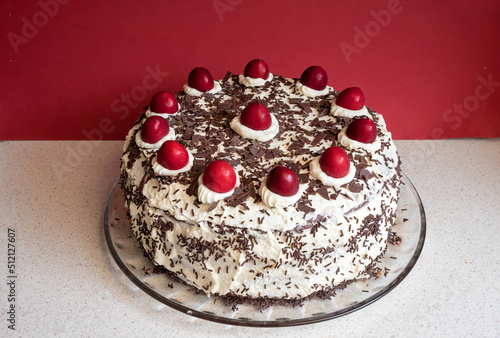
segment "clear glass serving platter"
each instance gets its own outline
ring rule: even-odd
[[[221,300],[195,291],[193,288],[171,278],[166,274],[152,274],[154,266],[145,256],[131,230],[124,205],[123,192],[117,181],[110,192],[105,209],[104,218],[104,233],[111,255],[125,275],[136,285],[150,296],[170,307],[192,316],[226,324],[245,326],[272,327],[287,326],[308,324],[336,318],[358,310],[378,300],[397,286],[409,273],[416,263],[424,245],[426,230],[426,222],[424,209],[417,191],[408,178],[404,174],[401,187],[401,195],[398,207],[396,224],[394,229],[398,235],[402,237],[402,243],[398,245],[390,245],[380,266],[390,269],[387,275],[350,284],[346,289],[338,291],[335,297],[330,300],[315,299],[305,302],[303,306],[291,307],[276,305],[261,311],[254,305],[242,304],[234,311]]]

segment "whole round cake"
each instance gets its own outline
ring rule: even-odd
[[[139,118],[127,136],[122,159],[121,179],[128,216],[134,233],[150,259],[173,275],[207,294],[228,297],[234,301],[299,302],[312,297],[329,297],[352,281],[376,276],[382,272],[376,266],[394,235],[391,229],[395,222],[401,174],[396,148],[382,116],[364,105],[365,98],[361,88],[351,87],[339,92],[329,86],[326,72],[319,66],[308,67],[299,79],[273,75],[263,60],[252,60],[241,75],[226,74],[223,80],[214,81],[209,71],[201,67],[193,69],[182,92],[175,96],[167,92],[159,92],[152,98],[151,105]]]

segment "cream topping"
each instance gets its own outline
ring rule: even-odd
[[[201,97],[205,92],[198,91],[198,90],[189,86],[188,84],[184,84],[183,88],[185,93],[188,95],[197,97]],[[217,93],[221,91],[221,87],[218,81],[214,81],[214,87],[206,92],[207,93],[213,94]]]
[[[254,227],[265,231],[269,229],[283,231],[291,230],[299,224],[305,223],[313,215],[308,215],[294,208],[289,208],[286,213],[278,208],[269,208],[269,214],[258,225],[253,218],[248,219],[246,215],[259,214],[263,207],[263,203],[254,203],[252,199],[247,199],[246,203],[249,209],[245,213],[233,212],[230,218],[227,212],[228,208],[223,208],[220,202],[212,212],[207,213],[205,208],[192,205],[196,197],[186,194],[187,186],[174,182],[176,194],[164,194],[166,185],[160,184],[157,180],[151,179],[150,190],[159,190],[159,194],[154,194],[148,190],[144,189],[144,194],[152,207],[167,210],[178,220],[197,223],[206,221],[223,223],[236,227]],[[337,196],[335,200],[327,200],[317,194],[307,196],[318,214],[335,217],[357,206],[359,202],[370,198],[379,193],[383,186],[383,180],[388,179],[394,175],[393,168],[397,166],[398,161],[396,149],[386,129],[382,115],[373,113],[377,121],[377,127],[381,132],[381,142],[389,142],[389,146],[384,149],[384,157],[376,152],[371,152],[369,157],[364,148],[358,148],[350,151],[354,154],[365,157],[370,165],[370,172],[381,180],[370,180],[363,184],[363,189],[360,193],[354,194],[344,187],[340,189],[341,194]],[[270,149],[287,149],[291,139],[296,139],[296,134],[292,131],[284,131],[269,145]],[[287,93],[288,98],[301,98],[300,94],[294,94],[294,83],[292,79],[288,79],[287,84],[278,83],[277,89]],[[331,144],[325,140],[314,146],[310,146],[310,153],[320,153]],[[306,118],[306,123],[301,126],[306,130],[315,130],[307,122],[315,119],[319,112],[316,108],[310,108],[314,111]],[[188,208],[184,213],[177,208],[178,200],[189,202]],[[199,104],[202,109],[208,109],[209,102],[204,96],[199,99]],[[299,156],[296,160],[300,166],[307,167],[311,159],[303,159]],[[238,172],[247,169],[239,165],[234,169]],[[271,89],[263,92],[262,96],[267,98]],[[225,152],[225,148],[219,144],[218,151]],[[308,173],[308,170],[302,169],[300,174]],[[319,119],[332,119],[328,115]],[[206,126],[201,126],[200,130],[206,130]],[[387,158],[389,167],[384,166]],[[245,93],[252,90],[251,88],[246,88]],[[139,178],[145,173],[138,173]],[[197,132],[202,136],[204,132]],[[244,210],[238,207],[234,209]],[[293,110],[287,112],[292,114]],[[271,164],[276,163],[270,160]],[[145,154],[149,158],[151,155]],[[223,99],[227,96],[223,95]]]
[[[305,186],[299,186],[299,189],[297,193],[291,196],[282,196],[278,194],[271,191],[267,186],[266,182],[268,181],[266,177],[261,183],[259,190],[259,193],[262,199],[262,202],[269,207],[273,208],[275,207],[280,208],[284,208],[291,205],[295,204],[301,197],[305,190]]]
[[[257,78],[247,77],[243,74],[239,74],[239,83],[247,87],[254,87],[263,86],[266,82],[271,81],[272,81],[273,77],[273,73],[269,73],[269,75],[267,79]]]
[[[207,203],[210,204],[230,196],[234,193],[236,187],[238,187],[240,183],[238,174],[236,172],[236,182],[235,187],[231,190],[227,192],[223,193],[218,193],[208,188],[203,182],[203,174],[200,175],[198,179],[198,200],[203,203]]]
[[[365,106],[358,110],[351,110],[337,105],[336,102],[336,97],[332,102],[331,108],[330,111],[331,115],[335,116],[339,116],[351,118],[358,116],[369,116],[369,113],[367,107]]]
[[[148,143],[144,141],[143,140],[141,136],[141,130],[138,131],[135,138],[135,141],[139,147],[144,149],[151,150],[158,150],[165,141],[170,140],[175,140],[175,132],[173,128],[169,126],[169,132],[161,139],[157,142],[153,144]]]
[[[237,133],[241,136],[245,138],[256,140],[264,142],[272,139],[278,134],[279,130],[279,124],[275,116],[271,112],[271,118],[272,122],[270,127],[265,130],[255,130],[248,127],[242,124],[240,120],[240,115],[237,115],[230,123],[231,128]]]
[[[153,158],[152,162],[152,166],[155,173],[161,176],[172,176],[185,172],[189,171],[192,168],[194,159],[193,156],[189,150],[187,150],[188,154],[188,162],[183,168],[176,170],[172,170],[167,168],[160,164],[157,160],[157,155]]]
[[[307,86],[303,84],[299,81],[297,81],[296,86],[297,91],[302,94],[309,97],[313,97],[327,95],[332,87],[328,86],[327,86],[322,90],[316,90]]]
[[[150,110],[150,108],[149,106],[146,112],[146,116],[148,117],[153,116],[160,116],[166,118],[169,116],[170,116],[174,115],[178,113],[180,109],[180,106],[178,102],[177,103],[177,107],[178,107],[175,113],[170,114],[166,113],[157,113]]]
[[[342,129],[340,133],[338,135],[338,140],[341,144],[350,149],[360,149],[358,148],[364,149],[370,152],[374,152],[380,148],[381,144],[380,138],[377,136],[375,140],[371,143],[365,143],[354,140],[349,138],[346,134],[347,127]]]
[[[355,175],[356,169],[352,162],[350,162],[350,166],[349,171],[346,176],[339,178],[335,178],[330,176],[323,171],[319,162],[320,156],[314,158],[311,162],[309,167],[311,176],[321,181],[324,185],[328,186],[332,186],[339,190],[341,185],[351,182]]]

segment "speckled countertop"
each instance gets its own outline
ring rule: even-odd
[[[0,143],[0,189],[1,259],[0,336],[133,336],[196,337],[223,336],[246,337],[279,337],[446,336],[500,336],[500,235],[500,219],[498,215],[500,203],[500,140],[461,139],[433,141],[397,141],[405,172],[420,194],[427,216],[427,239],[419,261],[406,279],[385,297],[367,307],[343,317],[311,325],[276,329],[236,327],[197,319],[162,305],[136,287],[119,269],[110,255],[103,236],[102,219],[108,193],[118,176],[122,142],[75,141],[67,142],[13,141]],[[8,328],[10,284],[8,265],[9,228],[15,230],[15,332]]]

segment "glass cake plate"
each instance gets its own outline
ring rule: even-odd
[[[124,205],[123,192],[118,182],[115,183],[109,195],[104,214],[104,232],[107,244],[112,256],[125,275],[139,288],[163,304],[192,316],[220,323],[243,326],[274,327],[309,324],[339,317],[360,309],[378,300],[397,286],[409,273],[414,266],[423,248],[426,231],[426,222],[424,209],[416,189],[407,177],[403,175],[400,198],[394,230],[402,239],[402,243],[398,245],[389,244],[385,257],[379,266],[390,270],[387,275],[376,279],[360,280],[339,291],[331,300],[313,299],[298,307],[275,305],[261,311],[254,305],[242,304],[234,311],[221,299],[207,297],[205,294],[196,292],[193,287],[172,279],[166,274],[156,274],[152,272],[154,265],[144,254],[131,230]]]

